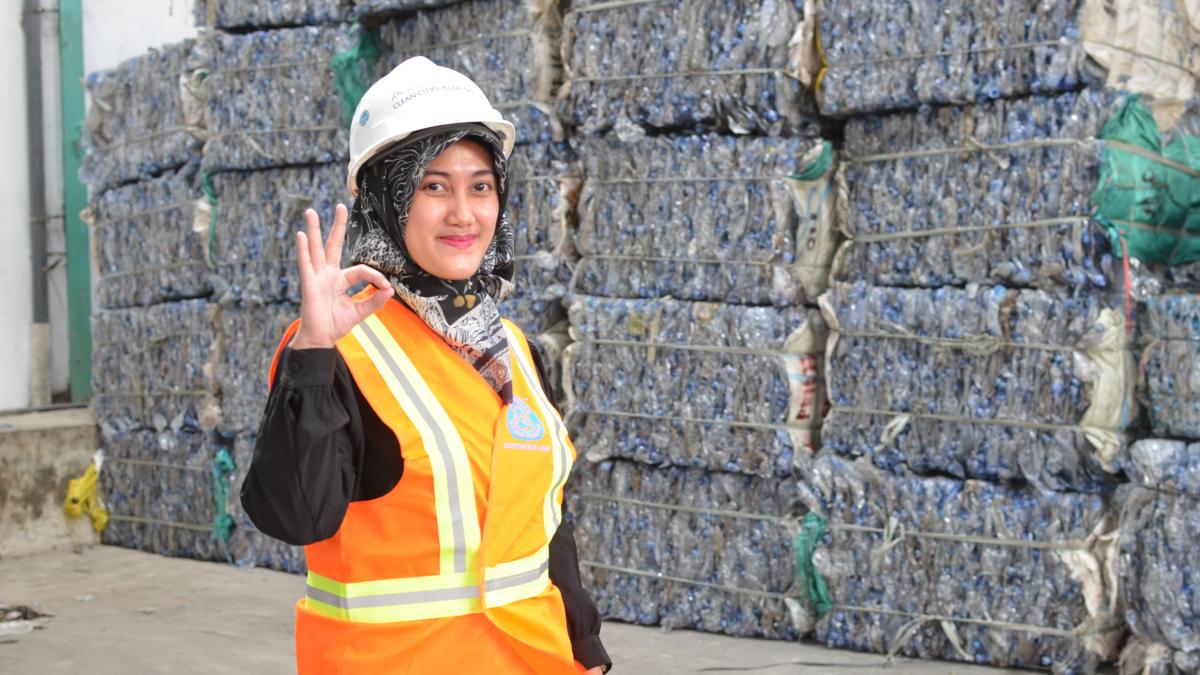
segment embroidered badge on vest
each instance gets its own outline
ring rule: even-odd
[[[505,448],[546,451],[550,450],[549,445],[535,442],[543,439],[546,434],[546,428],[533,409],[525,400],[518,396],[514,396],[511,404],[508,409],[506,417],[507,428],[512,437],[527,443],[505,443]]]

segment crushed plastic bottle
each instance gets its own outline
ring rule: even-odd
[[[1122,656],[1122,672],[1200,673],[1200,632],[1195,628],[1200,620],[1200,603],[1195,582],[1196,566],[1195,543],[1200,535],[1200,443],[1150,439],[1134,443],[1128,469],[1134,484],[1122,487],[1117,500],[1121,507],[1120,558],[1119,570],[1126,607],[1125,618],[1133,637]]]
[[[822,114],[842,116],[858,113],[914,109],[924,104],[965,104],[1073,90],[1105,83],[1105,72],[1088,55],[1078,33],[1085,1],[1047,2],[1040,0],[1007,0],[996,3],[939,1],[934,3],[900,2],[853,2],[822,5],[817,29],[824,67],[817,96]]]
[[[348,128],[343,124],[343,100],[330,61],[336,55],[355,47],[362,29],[352,25],[287,28],[238,34],[212,32],[198,41],[196,47],[212,70],[203,81],[204,118],[209,137],[203,149],[203,168],[207,171],[230,169],[252,169],[343,161],[347,159]],[[374,80],[373,65],[363,62],[359,79],[368,82]]]
[[[347,21],[351,9],[349,0],[196,0],[192,11],[197,27],[226,30],[238,30],[335,24]]]
[[[1145,343],[1141,360],[1144,367],[1150,422],[1154,436],[1200,439],[1200,295],[1172,292],[1149,299],[1146,303],[1146,328],[1143,339]]]
[[[1105,230],[1090,218],[1094,208],[1089,200],[1099,178],[1100,148],[1095,139],[1117,104],[1117,97],[1102,91],[1086,90],[1056,96],[994,101],[971,107],[926,108],[918,112],[855,118],[848,122],[845,133],[848,240],[838,252],[833,277],[845,281],[863,280],[878,285],[936,287],[974,283],[999,283],[1015,287],[1073,287],[1087,292],[1112,288],[1121,284],[1120,253],[1112,254]]]
[[[832,215],[834,200],[827,182],[793,180],[824,147],[820,141],[804,139],[741,138],[707,135],[650,137],[630,143],[598,138],[573,142],[585,175],[580,201],[576,245],[581,255],[574,291],[590,295],[648,298],[667,296],[683,299],[788,306],[810,301],[823,290],[835,239]]]
[[[140,429],[163,430],[210,430],[216,426],[220,414],[217,384],[213,376],[219,345],[216,321],[218,306],[201,299],[157,304],[147,307],[101,310],[92,316],[92,361],[93,407],[102,429],[109,427],[116,431]]]
[[[1075,297],[1038,290],[975,286],[930,290],[834,284],[820,302],[831,331],[826,378],[832,410],[823,430],[823,446],[850,457],[865,455],[881,468],[999,481],[1026,480],[1047,489],[1095,492],[1109,485],[1127,441],[1122,431],[1136,422],[1137,405],[1133,397],[1133,352],[1126,342],[1123,320],[1096,295]],[[1105,419],[1090,412],[1093,407],[1110,412]]]
[[[424,56],[436,63],[460,71],[479,85],[493,106],[516,125],[517,143],[544,143],[563,140],[562,130],[555,111],[555,95],[561,72],[559,45],[561,38],[561,20],[559,3],[551,0],[491,0],[456,3],[385,21],[378,30],[385,61],[391,68],[412,56]]]
[[[575,296],[570,305],[571,335],[578,341],[566,351],[567,384],[571,394],[572,430],[577,446],[593,461],[615,457],[638,460],[648,465],[675,465],[767,476],[789,477],[796,454],[811,453],[818,442],[818,429],[825,405],[820,359],[825,337],[824,323],[816,311],[804,308],[783,309],[665,299],[647,300]]]
[[[813,96],[797,79],[795,53],[790,44],[802,18],[804,1],[750,2],[746,0],[700,0],[684,3],[649,2],[613,3],[590,0],[574,3],[565,18],[563,51],[566,79],[560,95],[564,121],[584,135],[615,134],[626,142],[651,132],[677,133],[681,131],[816,137],[820,133]]]
[[[795,639],[803,633],[803,625],[796,625],[783,597],[791,592],[794,577],[789,528],[782,520],[788,516],[796,495],[795,483],[739,474],[678,467],[654,467],[623,460],[612,460],[599,463],[577,462],[566,494],[568,512],[573,516],[583,582],[603,616],[626,622],[744,636]],[[681,511],[669,508],[675,505],[708,511],[732,511],[776,520],[733,518],[722,515]]]
[[[199,95],[202,77],[195,75],[208,69],[202,53],[194,50],[194,40],[183,40],[126,60],[112,70],[89,73],[84,83],[91,102],[82,136],[83,158],[79,176],[93,195],[130,181],[150,178],[199,158],[205,132]]]
[[[110,308],[153,304],[167,301],[208,296],[212,292],[209,256],[211,237],[209,204],[202,195],[196,160],[177,170],[170,170],[158,177],[122,185],[96,194],[91,200],[87,218],[91,227],[91,242],[97,274],[96,295],[99,307]]]
[[[1115,657],[1124,636],[1111,598],[1113,581],[1097,575],[1084,579],[1088,570],[1108,562],[1104,548],[1093,544],[1115,528],[1104,495],[1039,491],[1028,486],[936,477],[923,477],[879,471],[864,459],[854,462],[823,451],[803,473],[803,503],[829,523],[812,558],[815,568],[825,579],[833,608],[816,623],[816,639],[830,647],[1021,668],[1049,668],[1058,673],[1092,673],[1100,661]]]

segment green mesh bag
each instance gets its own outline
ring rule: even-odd
[[[1094,216],[1108,231],[1115,252],[1150,263],[1183,264],[1200,260],[1200,137],[1182,134],[1163,149],[1158,128],[1151,114],[1141,103],[1138,96],[1130,96],[1106,124],[1100,136],[1104,143],[1098,184],[1091,197],[1095,208]]]

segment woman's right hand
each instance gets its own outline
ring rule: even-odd
[[[302,231],[296,234],[297,254],[301,287],[301,324],[290,345],[294,349],[330,348],[364,319],[382,307],[394,293],[394,289],[382,273],[365,265],[358,265],[342,270],[341,266],[342,248],[349,213],[343,204],[338,204],[328,242],[322,242],[319,217],[312,208],[305,211],[307,234]],[[374,289],[373,293],[360,293],[353,297],[347,295],[348,289],[361,282],[368,282]]]

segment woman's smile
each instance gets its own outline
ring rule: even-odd
[[[444,235],[438,237],[439,241],[456,249],[464,250],[471,248],[477,238],[475,235]]]

